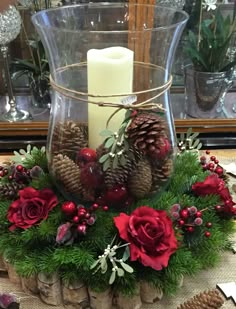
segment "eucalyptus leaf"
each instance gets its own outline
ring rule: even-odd
[[[113,131],[112,131],[108,129],[106,129],[102,130],[99,134],[101,136],[102,136],[106,137],[107,135],[107,137],[113,135],[114,134]]]
[[[112,284],[113,284],[116,278],[116,271],[112,271],[109,281],[110,286]]]
[[[31,151],[31,145],[29,143],[27,146],[27,153],[30,153]]]
[[[94,268],[99,264],[100,260],[96,260],[90,267],[90,269],[93,269]]]
[[[192,133],[192,128],[191,127],[187,130],[186,134],[186,137],[189,138],[190,138],[190,137]]]
[[[198,139],[194,141],[193,145],[192,145],[194,149],[196,149],[200,141],[199,139]]]
[[[112,165],[113,169],[116,169],[118,166],[118,155],[115,155],[114,159],[113,157],[113,161]]]
[[[23,149],[20,149],[19,152],[21,155],[25,155],[26,153],[27,152]]]
[[[122,259],[124,262],[128,260],[130,256],[130,251],[129,246],[126,246],[125,250],[123,254]]]
[[[113,136],[111,137],[106,140],[104,147],[105,145],[105,148],[109,148],[114,144],[115,140],[115,139]]]
[[[105,263],[101,264],[101,272],[102,274],[106,273],[106,272],[108,268],[108,266],[106,261],[105,259]]]
[[[119,157],[119,161],[122,166],[125,166],[127,163],[127,159],[126,158],[123,154]]]
[[[134,271],[132,267],[127,264],[123,262],[121,262],[121,265],[125,271],[129,273],[133,273],[133,271]]]
[[[104,172],[108,170],[111,166],[111,160],[106,160],[103,164],[103,170]]]
[[[197,150],[200,150],[202,147],[202,143],[199,143],[197,147]]]
[[[191,139],[194,140],[199,134],[200,133],[196,132],[191,135]]]
[[[117,271],[118,276],[120,277],[124,276],[125,273],[123,269],[122,268],[118,268]]]
[[[30,159],[32,159],[32,155],[29,153],[25,153],[25,158]]]
[[[109,157],[109,153],[106,153],[108,154],[104,154],[99,160],[99,163],[104,163]]]

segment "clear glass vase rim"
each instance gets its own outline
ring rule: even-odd
[[[196,73],[200,75],[210,76],[211,75],[223,75],[223,74],[225,75],[231,71],[231,69],[227,71],[209,72],[201,71],[196,70],[193,66],[189,65],[191,66],[186,66],[185,69],[185,71],[188,71],[192,73]]]
[[[34,14],[31,19],[34,25],[41,28],[55,30],[62,32],[73,33],[81,32],[86,33],[116,33],[114,32],[121,33],[135,33],[151,31],[162,31],[171,29],[186,23],[189,17],[188,13],[182,10],[153,4],[142,4],[132,3],[132,4],[120,2],[99,2],[95,3],[91,2],[89,3],[82,3],[74,5],[70,5],[52,8],[40,11]],[[143,29],[141,30],[73,30],[65,28],[64,29],[59,27],[42,24],[37,21],[37,17],[46,13],[50,12],[63,10],[67,8],[88,7],[99,7],[106,6],[115,7],[120,5],[129,7],[129,5],[138,6],[152,7],[156,8],[170,12],[175,12],[181,14],[182,16],[181,20],[175,23],[169,25]]]

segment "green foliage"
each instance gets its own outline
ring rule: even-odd
[[[190,30],[188,34],[188,40],[186,46],[186,51],[192,61],[194,66],[197,71],[208,72],[222,72],[230,70],[232,67],[236,65],[236,55],[234,60],[229,58],[227,53],[231,43],[232,38],[236,30],[236,20],[234,15],[231,19],[230,15],[224,17],[219,7],[213,15],[208,19],[204,19],[200,22],[199,29],[194,31]],[[236,7],[236,1],[235,3],[235,9]],[[200,11],[200,15],[202,14]]]
[[[34,147],[32,148],[30,144],[27,147],[26,152],[24,149],[20,149],[19,152],[15,151],[14,150],[14,155],[11,159],[16,163],[22,164],[22,165],[28,169],[30,169],[35,166],[39,166],[45,171],[47,171],[47,162],[46,151],[45,147],[40,148]]]
[[[136,283],[141,280],[145,280],[157,287],[161,288],[167,294],[174,294],[178,288],[179,282],[184,275],[193,275],[201,269],[214,266],[218,261],[222,251],[230,247],[229,237],[233,230],[233,223],[229,220],[225,220],[219,217],[213,207],[218,204],[219,200],[217,196],[198,197],[193,195],[191,188],[196,181],[203,181],[208,173],[202,170],[196,154],[190,152],[186,152],[177,157],[175,162],[174,173],[167,188],[160,194],[149,199],[140,201],[130,208],[130,212],[139,206],[146,205],[169,212],[172,205],[178,203],[182,208],[195,205],[202,213],[203,222],[212,222],[211,234],[210,238],[205,237],[206,225],[196,227],[194,233],[188,233],[176,228],[176,235],[179,245],[178,250],[170,257],[168,267],[158,271],[148,267],[144,267],[141,263],[123,259],[129,266],[133,268],[134,272],[125,271],[124,276],[117,276],[113,284],[114,288],[126,295],[131,295],[135,293]],[[12,201],[0,201],[0,250],[15,267],[19,275],[27,277],[42,271],[49,273],[58,272],[63,280],[68,281],[81,280],[91,288],[97,291],[102,291],[108,288],[112,270],[112,263],[107,263],[106,272],[94,271],[91,267],[104,252],[108,245],[112,244],[114,239],[117,244],[125,244],[119,239],[113,218],[121,212],[111,208],[107,213],[99,209],[96,213],[97,219],[94,225],[88,227],[86,235],[78,238],[73,245],[61,246],[56,244],[57,228],[68,220],[61,211],[62,195],[55,189],[60,202],[49,214],[48,218],[37,225],[25,230],[16,229],[13,233],[8,230],[7,210]],[[26,167],[32,167],[40,158],[45,170],[41,180],[36,183],[32,182],[35,188],[43,188],[43,184],[53,187],[52,182],[46,171],[46,153],[36,149],[29,151],[22,162]],[[124,250],[118,249],[117,254],[117,262],[123,257]]]
[[[12,69],[16,73],[14,77],[17,78],[21,77],[22,75],[27,74],[33,77],[34,78],[39,77],[43,79],[49,80],[49,66],[48,62],[46,58],[45,51],[42,43],[39,38],[35,38],[34,40],[29,40],[28,38],[28,45],[30,50],[31,58],[29,59],[15,59],[15,60],[11,62],[11,71]]]

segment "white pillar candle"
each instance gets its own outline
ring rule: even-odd
[[[89,50],[87,54],[88,93],[94,95],[110,95],[127,94],[132,93],[133,77],[133,51],[123,47],[116,46],[98,50],[94,49]],[[99,135],[101,131],[105,129],[107,121],[116,108],[110,107],[100,107],[94,104],[89,103],[88,108],[89,143],[90,147],[95,149],[102,143],[104,138]],[[111,119],[108,128],[116,133],[124,119],[125,110],[121,110]],[[95,98],[90,97],[90,100],[100,102],[100,101],[107,102],[121,102],[122,97]]]

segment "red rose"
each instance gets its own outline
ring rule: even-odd
[[[219,191],[219,196],[220,194],[221,199],[224,203],[224,204],[220,211],[222,214],[227,216],[228,217],[236,216],[236,205],[234,201],[233,200],[228,188],[226,187]]]
[[[37,190],[31,187],[28,187],[19,191],[19,199],[13,202],[10,206],[8,210],[7,218],[13,225],[8,229],[13,230],[18,227],[24,229],[30,228],[33,225],[47,218],[49,211],[53,209],[58,203],[58,199],[51,189]]]
[[[177,242],[172,225],[172,222],[165,211],[155,210],[147,206],[138,207],[130,216],[121,212],[119,216],[114,218],[115,224],[119,231],[121,238],[130,243],[130,255],[131,261],[139,260],[144,266],[149,266],[156,270],[160,270],[164,267],[167,267],[170,256],[177,250]]]
[[[193,190],[195,194],[203,196],[206,195],[214,194],[219,195],[221,199],[224,204],[219,212],[224,215],[229,216],[235,216],[236,214],[236,208],[231,195],[228,188],[225,186],[225,182],[217,175],[215,174],[211,174],[202,182],[198,182],[193,185],[192,186],[192,190]]]
[[[196,195],[203,195],[218,194],[219,190],[225,187],[225,184],[223,180],[218,177],[218,175],[214,174],[209,174],[203,182],[196,182],[193,186],[192,184],[192,189]]]

